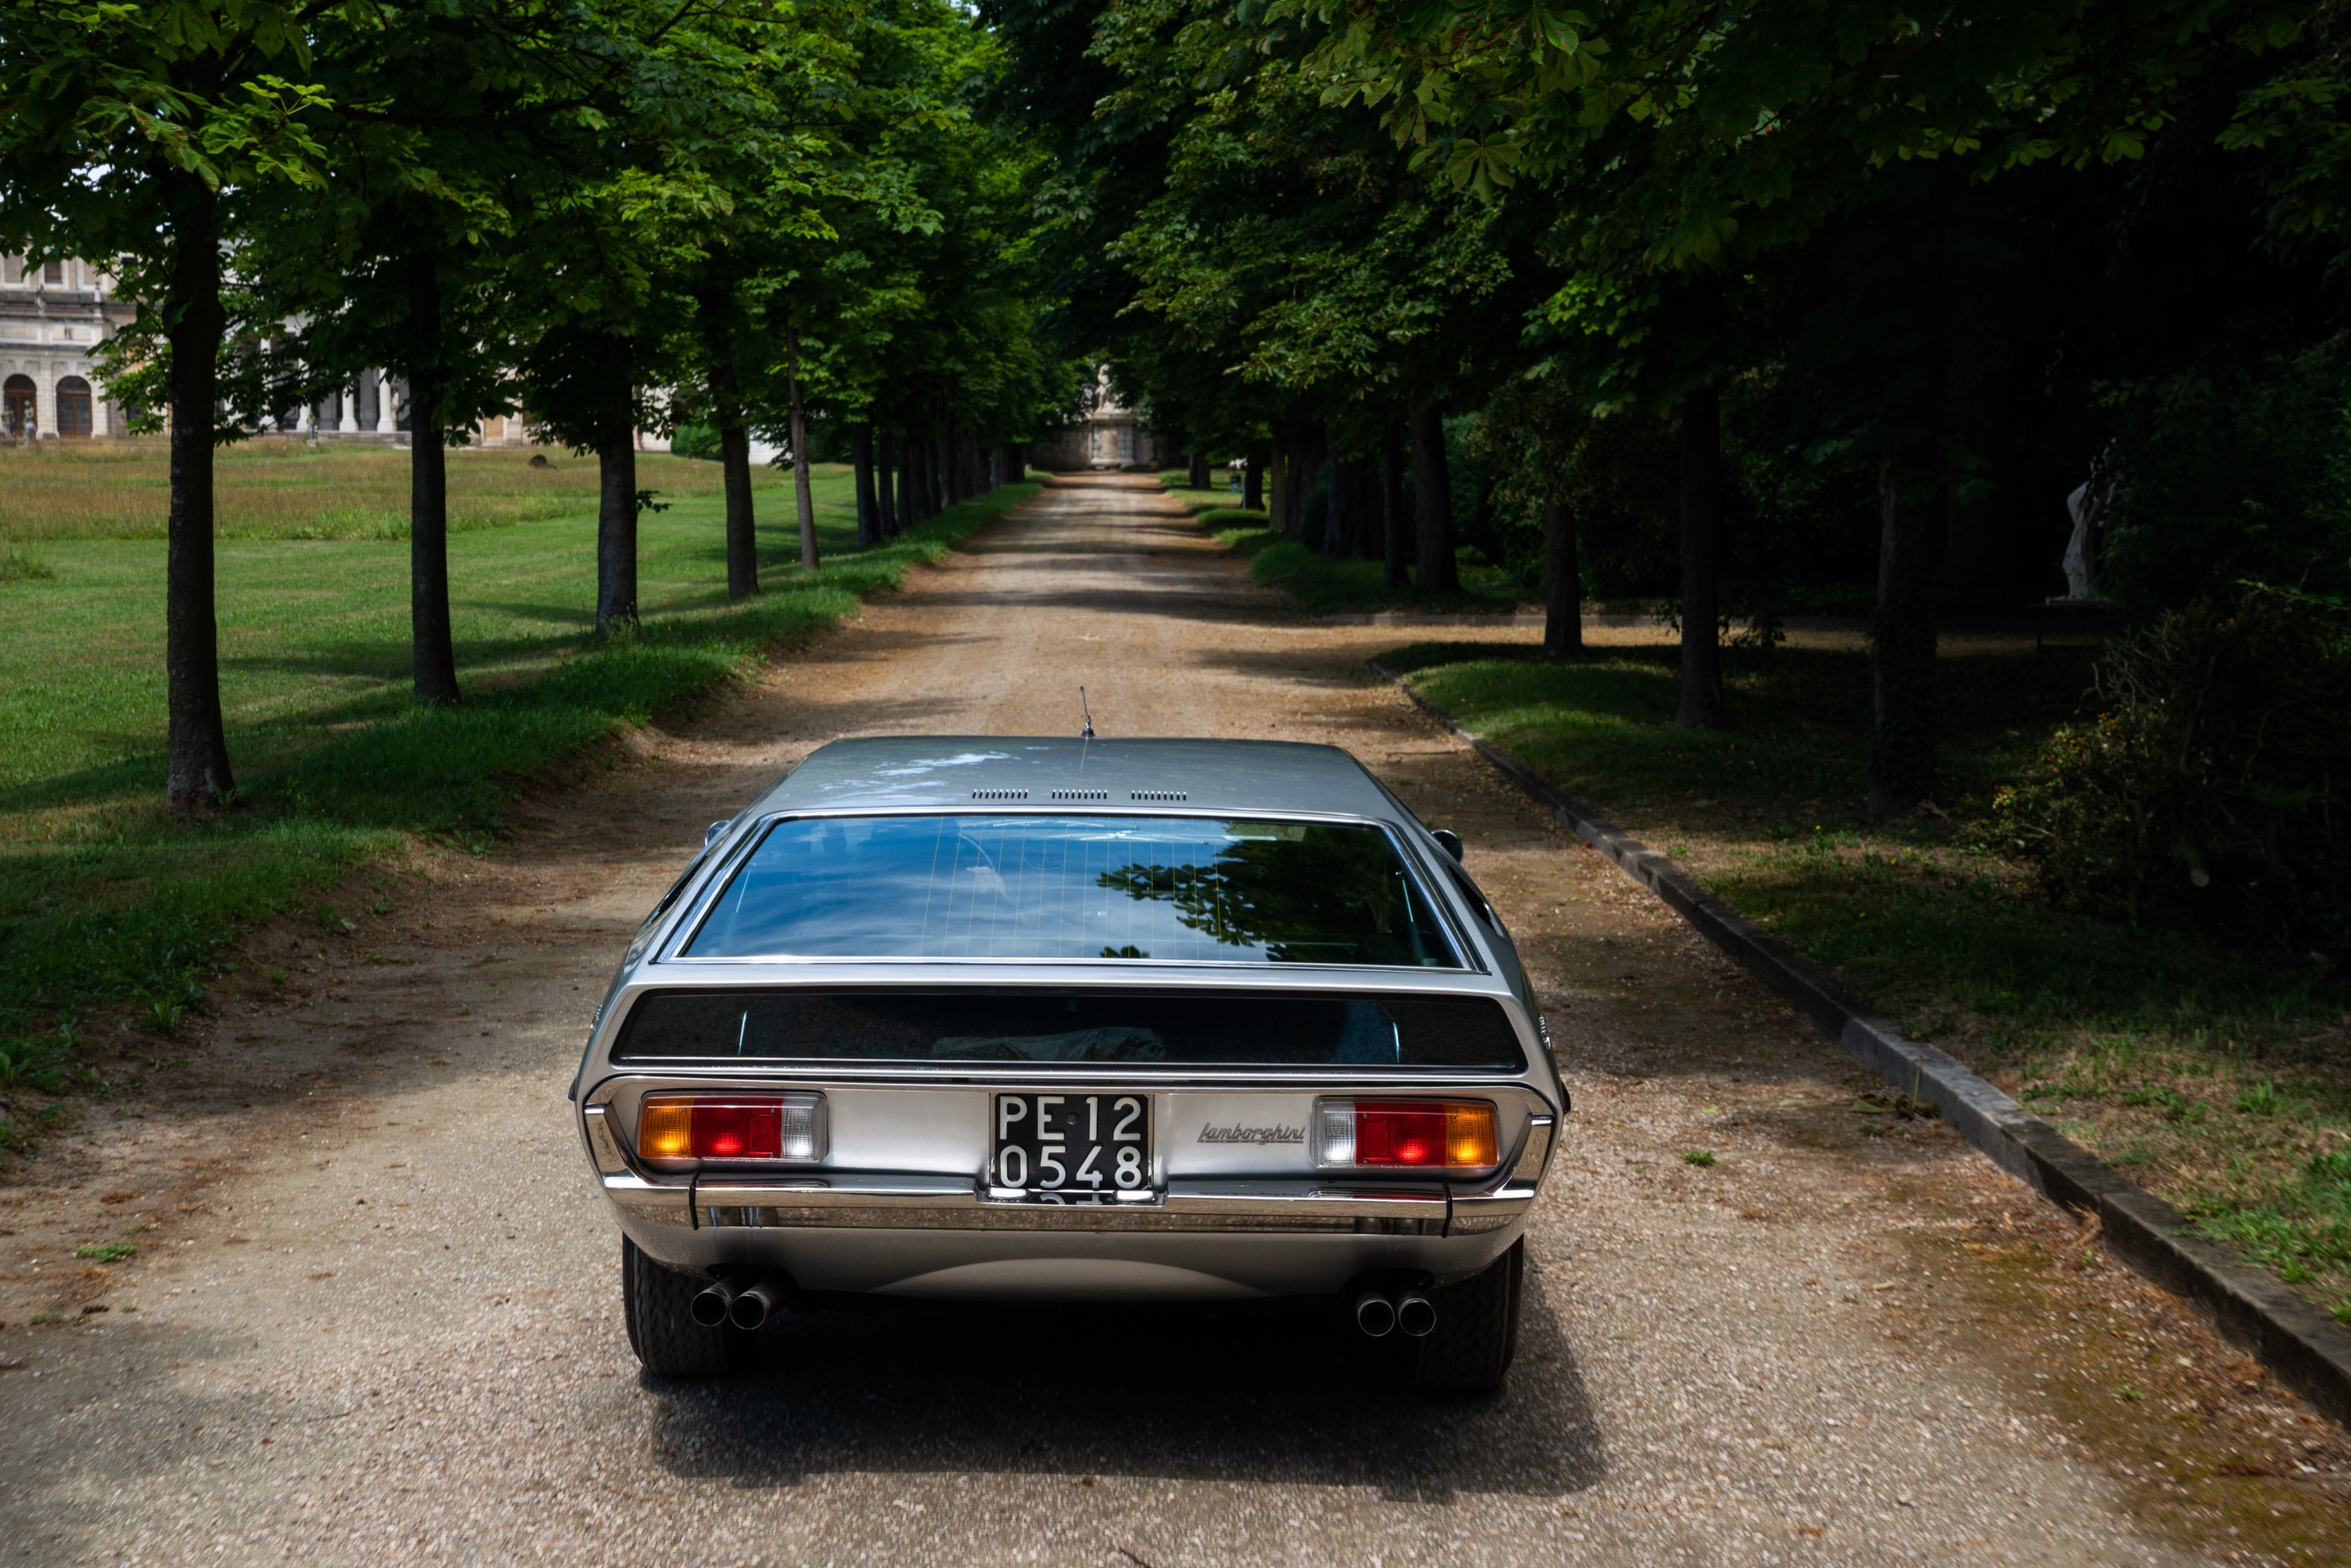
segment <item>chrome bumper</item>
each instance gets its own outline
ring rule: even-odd
[[[992,1200],[976,1178],[927,1174],[843,1173],[747,1180],[740,1177],[660,1179],[635,1169],[605,1122],[601,1105],[585,1107],[586,1137],[607,1197],[631,1220],[692,1230],[752,1228],[1160,1233],[1291,1233],[1466,1237],[1501,1231],[1523,1218],[1534,1197],[1554,1132],[1554,1118],[1537,1116],[1507,1173],[1481,1188],[1448,1183],[1405,1186],[1339,1186],[1327,1183],[1173,1179],[1148,1202],[1057,1205]]]

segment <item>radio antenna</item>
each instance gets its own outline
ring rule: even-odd
[[[1081,693],[1081,713],[1083,716],[1083,725],[1081,739],[1090,740],[1095,737],[1095,732],[1091,718],[1090,709],[1087,705],[1085,689],[1082,684],[1080,689]]]

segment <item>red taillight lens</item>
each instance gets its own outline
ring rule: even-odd
[[[1492,1166],[1499,1162],[1495,1110],[1489,1102],[1325,1101],[1320,1105],[1319,1163],[1327,1166],[1384,1169],[1468,1169]]]
[[[1413,1104],[1360,1105],[1355,1110],[1355,1164],[1367,1166],[1422,1166],[1446,1164],[1447,1111],[1443,1106]]]
[[[639,1155],[654,1162],[813,1160],[821,1153],[818,1095],[744,1095],[653,1094],[643,1101],[637,1140]]]

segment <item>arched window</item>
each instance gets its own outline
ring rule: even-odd
[[[0,417],[5,417],[5,429],[9,439],[21,441],[31,438],[37,429],[37,390],[34,382],[26,376],[16,374],[6,378],[5,384],[0,384]]]
[[[60,436],[68,438],[88,438],[93,432],[93,417],[91,391],[89,383],[81,377],[69,375],[59,380],[57,389],[57,423]]]

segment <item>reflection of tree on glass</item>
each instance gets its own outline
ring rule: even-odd
[[[1101,873],[1099,884],[1137,901],[1170,904],[1184,925],[1233,947],[1261,946],[1270,961],[1426,966],[1449,962],[1449,955],[1433,950],[1424,935],[1435,925],[1385,839],[1374,829],[1321,824],[1229,822],[1231,841],[1207,860],[1181,865],[1134,864]]]

